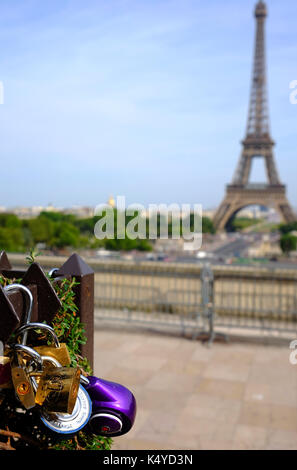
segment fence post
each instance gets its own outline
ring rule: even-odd
[[[0,274],[11,280],[16,279],[16,282],[26,286],[30,291],[33,297],[33,308],[31,317],[31,321],[36,322],[50,322],[61,306],[61,303],[57,295],[50,282],[47,278],[42,269],[37,263],[32,263],[27,270],[14,270],[11,265],[6,254],[3,250],[0,254]],[[6,341],[13,331],[22,323],[25,310],[26,300],[22,292],[18,291],[12,291],[6,292],[0,287],[0,338],[3,342],[3,337]]]
[[[79,283],[74,289],[75,297],[75,303],[78,308],[81,321],[84,325],[86,333],[87,343],[81,346],[81,354],[88,359],[91,367],[93,370],[94,362],[94,272],[83,260],[80,256],[75,253],[54,273],[54,278],[68,276],[74,277]]]
[[[213,290],[214,278],[213,273],[209,265],[204,265],[201,274],[202,303],[203,309],[203,314],[206,319],[207,317],[209,328],[209,333],[208,331],[209,336],[208,343],[211,344],[214,339],[214,325],[213,312],[214,314],[213,305],[213,294],[214,288]]]
[[[212,270],[209,264],[205,264],[201,271],[201,287],[202,309],[204,318],[206,318],[208,323],[208,330],[207,334],[208,338],[207,342],[209,347],[217,337],[223,338],[226,342],[229,338],[225,335],[220,333],[216,333],[214,329],[214,275]],[[198,335],[194,338],[197,339]]]
[[[0,273],[3,270],[11,270],[12,268],[12,267],[8,259],[7,255],[5,251],[1,251],[0,254]]]

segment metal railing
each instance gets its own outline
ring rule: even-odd
[[[200,270],[185,269],[180,266],[167,265],[166,263],[117,263],[96,264],[95,277],[95,306],[97,319],[119,320],[151,325],[179,328],[183,331],[187,329],[203,328],[204,319],[201,315],[202,310],[201,285],[201,274]]]
[[[178,328],[184,331],[189,328],[195,338],[199,332],[206,332],[211,339],[220,329],[256,329],[261,332],[284,332],[297,333],[297,269],[272,269],[267,267],[203,266],[195,264],[178,264],[162,262],[111,261],[88,258],[86,262],[94,270],[95,276],[94,298],[95,302],[95,321],[112,320]],[[54,257],[51,261],[45,257],[39,260],[44,266],[53,264],[58,267],[65,260]]]
[[[196,331],[203,331],[207,328],[210,336],[221,327],[229,328],[246,328],[267,331],[295,332],[297,324],[297,270],[272,270],[265,268],[206,267],[166,264],[154,266],[153,264],[127,265],[119,263],[97,266],[95,277],[95,304],[97,308],[97,317],[147,323],[167,322],[183,329],[189,327]]]
[[[229,272],[222,275],[218,273],[215,277],[214,292],[215,305],[214,307],[216,316],[215,321],[216,327],[223,326],[233,327],[254,328],[261,329],[267,331],[275,330],[278,331],[296,331],[297,322],[297,273],[293,271],[289,272],[273,271],[266,270],[265,272],[251,272],[242,274]]]

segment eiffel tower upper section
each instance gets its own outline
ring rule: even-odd
[[[281,184],[273,157],[273,150],[274,142],[271,137],[270,133],[268,103],[267,92],[267,84],[265,46],[265,22],[267,15],[267,7],[263,1],[259,1],[256,6],[255,10],[256,26],[256,32],[254,56],[252,80],[249,108],[246,133],[243,143],[243,151],[233,179],[233,184],[239,184],[246,185],[248,182],[253,157],[262,156],[265,160],[268,181],[270,185],[277,185]]]
[[[255,10],[255,15],[257,23],[253,70],[252,83],[248,118],[245,143],[263,143],[274,144],[270,137],[269,120],[267,89],[266,64],[265,49],[265,21],[267,14],[267,9],[265,3],[259,0]]]

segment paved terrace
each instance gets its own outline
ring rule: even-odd
[[[147,449],[151,450],[188,449],[297,449],[297,366],[289,363],[289,342],[282,345],[264,344],[231,340],[228,344],[220,342],[215,342],[210,349],[199,342],[179,336],[111,324],[96,322],[95,341],[95,375],[124,384],[134,392],[138,403],[138,411],[135,426],[127,435],[115,438],[113,449]]]

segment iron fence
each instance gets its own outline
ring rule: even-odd
[[[226,329],[257,330],[264,333],[271,332],[284,332],[297,333],[297,269],[273,269],[266,267],[205,266],[194,264],[179,264],[160,262],[109,261],[87,258],[87,262],[94,272],[95,323],[100,325],[101,320],[128,322],[168,328],[174,327],[183,331],[190,330],[194,337],[204,331],[211,340],[218,331]],[[51,259],[42,256],[40,263],[44,266],[58,266],[66,260],[55,257]]]
[[[207,331],[211,338],[219,328],[246,328],[266,331],[296,332],[297,314],[297,271],[246,268],[197,266],[159,265],[127,265],[118,263],[97,266],[95,277],[95,292],[96,318],[137,322],[174,325],[183,329],[192,328],[195,338],[198,331]]]

